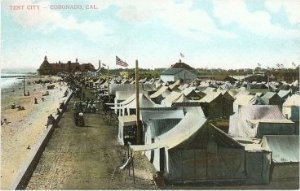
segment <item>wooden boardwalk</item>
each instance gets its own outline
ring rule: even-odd
[[[133,181],[132,171],[127,168],[123,170],[119,170],[118,166],[122,165],[127,158],[127,148],[119,143],[117,139],[118,126],[115,116],[109,125],[103,112],[99,111],[95,113],[84,113],[85,126],[81,127],[76,126],[74,122],[72,109],[74,101],[79,101],[78,98],[71,98],[68,106],[43,153],[39,162],[28,184],[27,189],[43,190],[60,189],[66,189],[70,190],[75,189],[95,189],[99,190],[104,189],[108,190],[115,189],[157,189],[152,179],[153,170],[149,162],[144,155],[139,154],[135,155],[134,167],[135,173],[135,184]],[[93,95],[87,90],[86,95],[93,99]]]

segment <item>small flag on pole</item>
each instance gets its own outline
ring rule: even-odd
[[[257,64],[259,68],[261,65],[259,62],[258,64]]]
[[[296,67],[296,65],[293,61],[292,63],[293,67]]]
[[[107,65],[103,63],[101,64],[105,67]]]
[[[126,67],[129,65],[127,63],[123,61],[117,56],[116,57],[116,65],[120,65],[121,66]]]
[[[184,56],[181,52],[180,55],[181,57],[185,57]]]

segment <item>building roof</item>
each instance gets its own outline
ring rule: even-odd
[[[180,61],[176,63],[169,68],[181,68],[191,71],[196,70],[194,68],[185,63],[181,62],[181,60],[178,60]]]
[[[173,75],[177,74],[185,69],[183,68],[171,68],[167,69],[163,71],[162,71],[161,75]]]

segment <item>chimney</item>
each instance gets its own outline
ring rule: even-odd
[[[101,69],[101,60],[99,60],[99,69]]]
[[[181,63],[181,59],[179,59],[179,63]]]

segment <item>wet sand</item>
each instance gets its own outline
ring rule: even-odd
[[[56,85],[54,89],[48,90],[46,86],[50,83],[42,84],[36,84],[33,82],[40,79],[43,80],[57,80],[61,78],[56,77],[51,77],[26,79],[25,93],[29,91],[30,95],[28,96],[24,96],[24,86],[22,83],[16,84],[11,88],[1,89],[1,120],[2,122],[5,118],[8,122],[1,125],[1,189],[9,189],[12,182],[17,175],[19,170],[30,152],[30,148],[32,148],[41,135],[46,129],[47,117],[51,114],[55,114],[59,105],[64,99],[64,93],[67,88],[66,84],[53,83],[52,85]],[[23,106],[26,110],[11,109],[13,102],[17,106]],[[49,96],[43,96],[47,91],[49,92]],[[37,98],[37,104],[35,104],[35,98]],[[30,85],[26,84],[30,81]],[[45,101],[41,101],[43,97]]]

